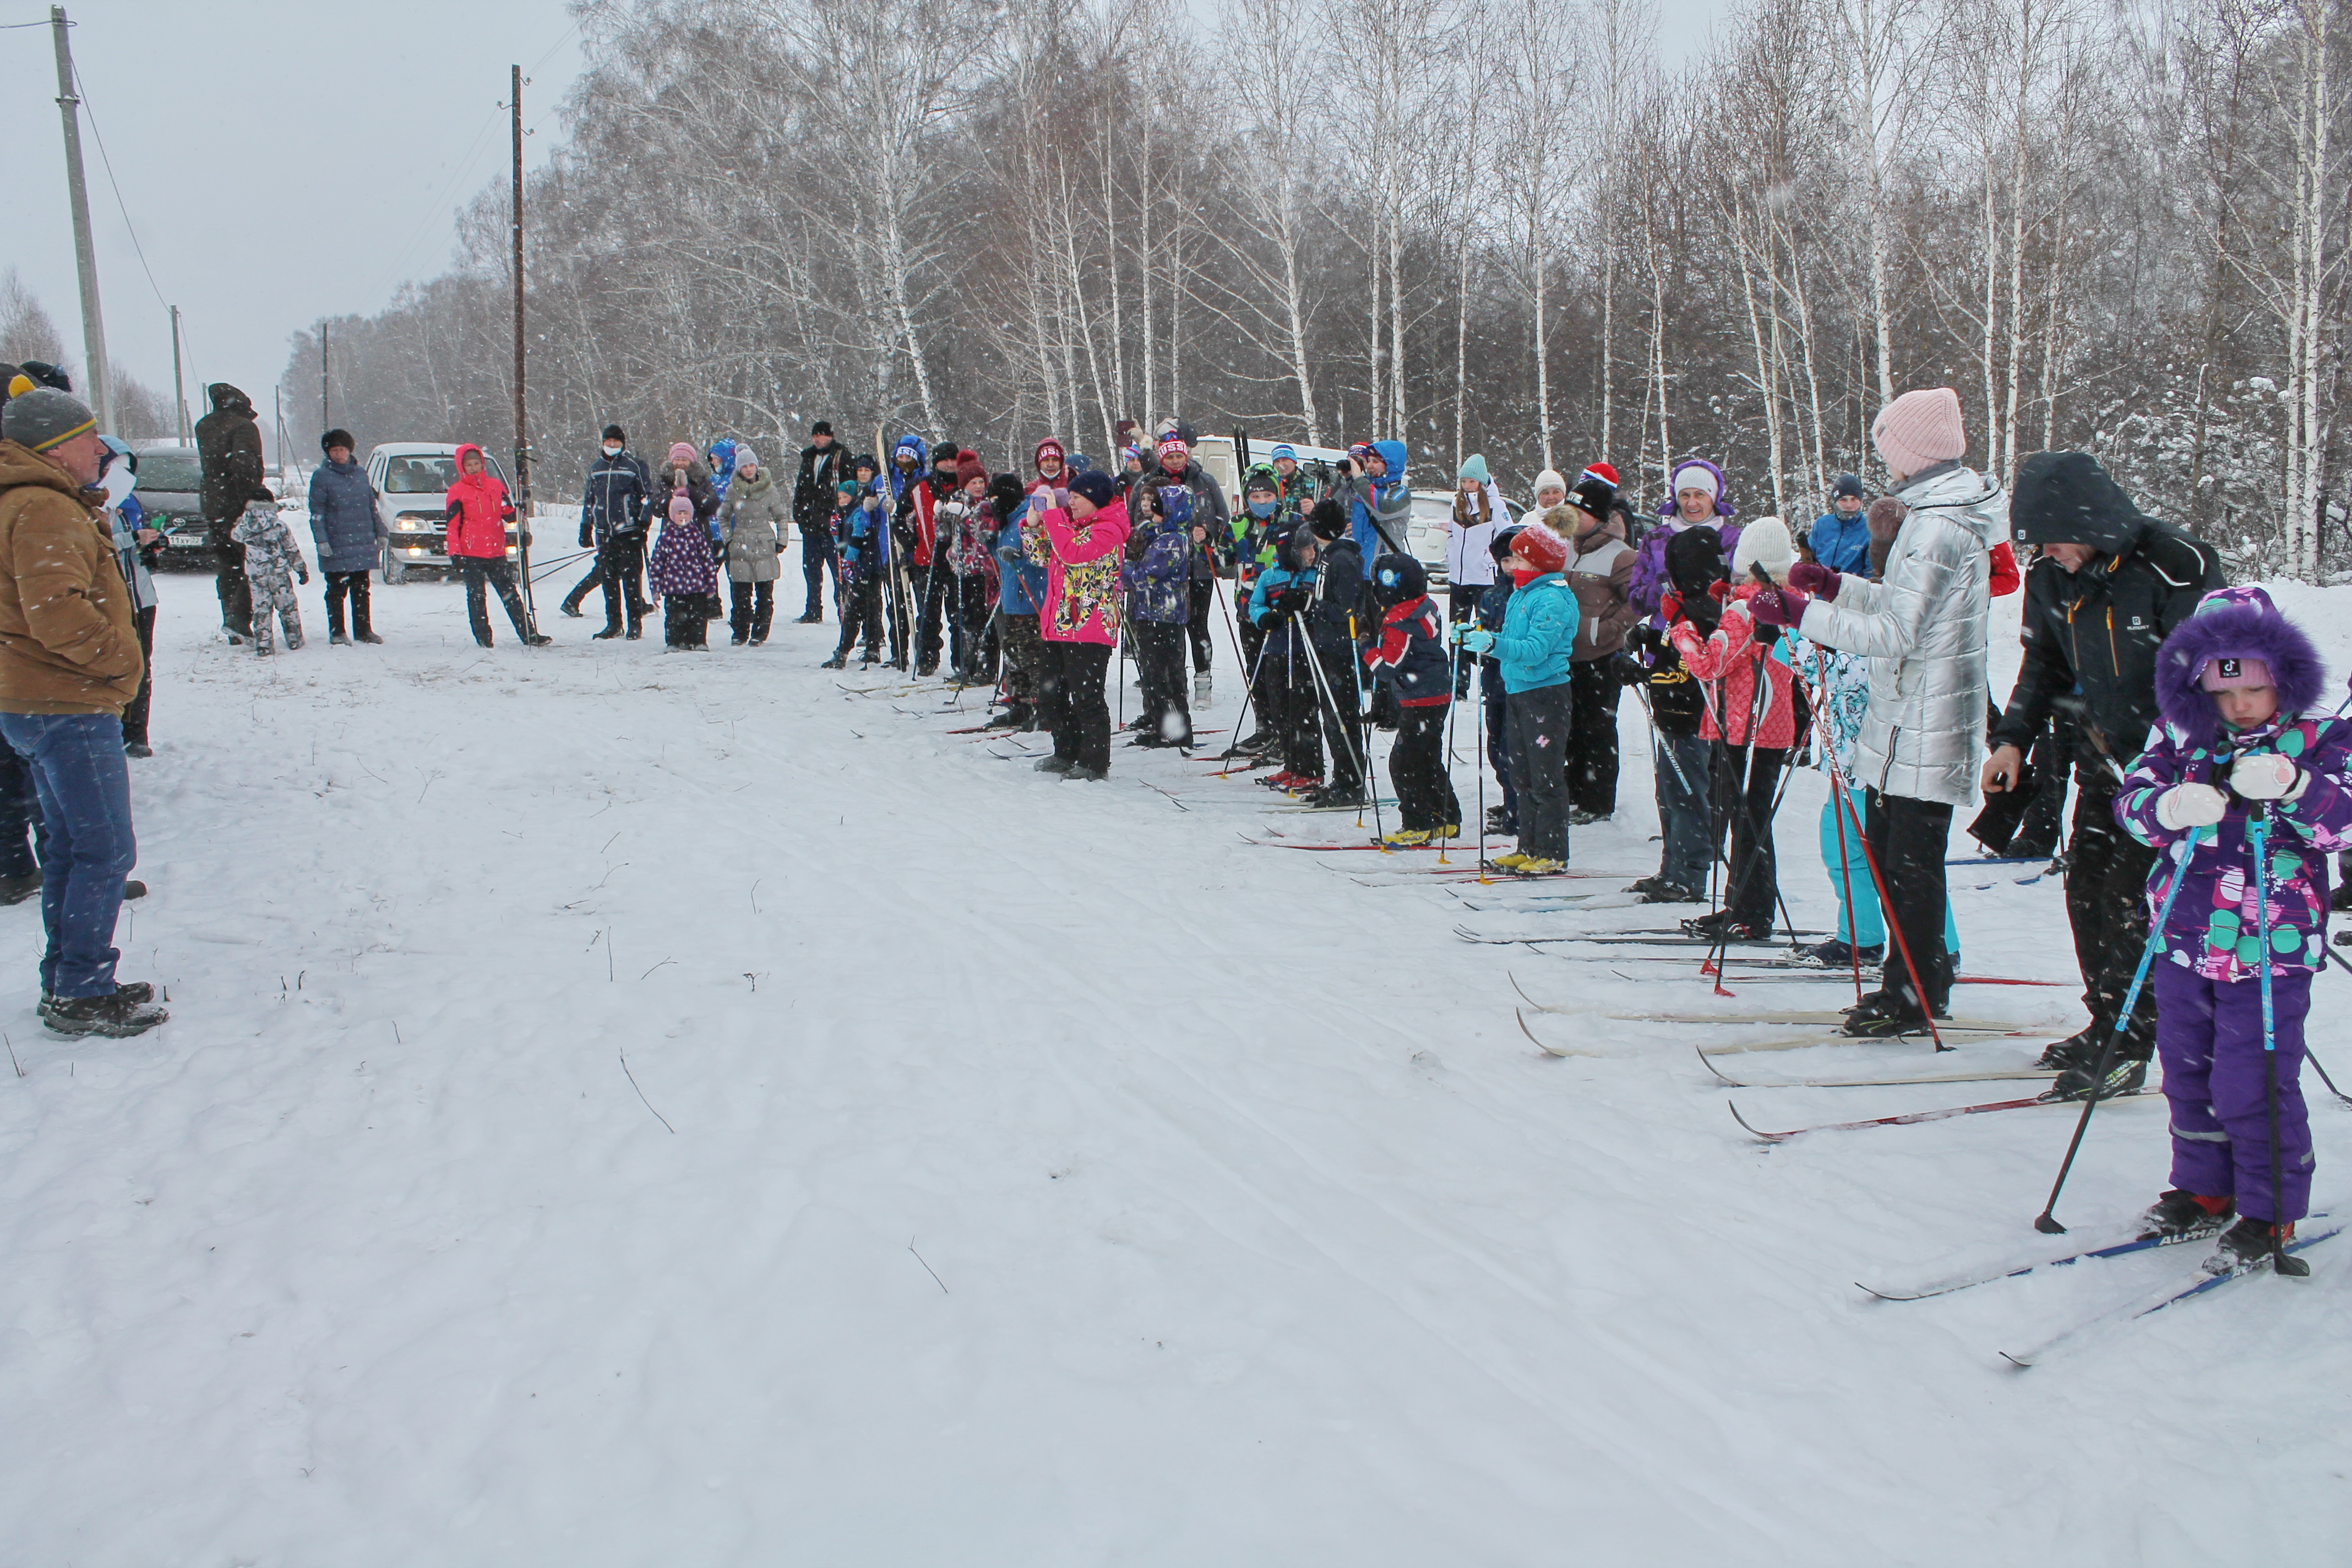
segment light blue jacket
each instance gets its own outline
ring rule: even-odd
[[[1574,594],[1559,573],[1549,573],[1513,591],[1508,600],[1502,626],[1495,645],[1507,693],[1517,693],[1565,683],[1570,678],[1570,663],[1581,615]]]

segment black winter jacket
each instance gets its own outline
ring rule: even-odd
[[[206,388],[214,410],[196,422],[194,432],[202,470],[202,508],[207,521],[220,525],[235,521],[264,483],[265,467],[257,416],[248,396],[230,384],[219,383]]]
[[[814,445],[802,449],[793,500],[793,513],[795,523],[804,529],[830,527],[835,510],[835,487],[845,471],[844,465],[850,459],[847,450],[836,437],[822,450]]]
[[[2025,575],[2021,639],[2025,656],[2010,701],[1990,734],[1991,744],[2030,749],[2046,720],[2055,713],[2065,736],[2071,717],[2089,748],[2079,753],[2088,766],[2100,747],[2124,766],[2137,753],[2159,713],[2155,687],[2156,654],[2166,637],[2191,615],[2205,593],[2228,585],[2218,552],[2178,526],[2146,517],[2091,456],[2081,453],[2040,453],[2021,463],[2011,499],[2012,532],[2019,545],[2066,542],[2092,545],[2099,552],[2072,574],[2048,557],[2035,561]]]
[[[625,449],[611,458],[601,455],[589,472],[584,486],[579,544],[583,548],[602,545],[615,536],[644,531],[647,506],[652,491],[651,476],[645,462]]]

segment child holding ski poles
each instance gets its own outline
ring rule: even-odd
[[[1551,874],[1565,868],[1568,854],[1566,752],[1571,710],[1570,663],[1581,615],[1576,596],[1560,574],[1570,549],[1564,536],[1540,524],[1517,528],[1502,564],[1513,584],[1499,631],[1467,626],[1456,632],[1457,644],[1474,653],[1496,655],[1504,685],[1517,831],[1517,849],[1494,858],[1495,866],[1522,875]]]
[[[1454,688],[1446,647],[1447,616],[1428,595],[1425,571],[1415,557],[1393,552],[1375,560],[1370,586],[1372,597],[1384,610],[1376,642],[1363,652],[1364,661],[1396,705],[1398,734],[1389,759],[1402,826],[1380,841],[1391,847],[1406,847],[1460,836],[1461,810],[1447,769],[1444,740]]]
[[[2352,723],[2322,710],[2323,667],[2312,641],[2256,587],[2217,589],[2163,643],[2155,677],[2162,718],[2115,798],[2116,821],[2140,841],[2164,850],[2192,837],[2184,861],[2161,858],[2149,882],[2150,910],[2159,910],[2175,875],[2186,879],[2161,928],[2150,935],[2165,948],[2151,972],[2172,1140],[2171,1187],[2147,1214],[2148,1235],[2201,1235],[2239,1215],[2204,1267],[2213,1274],[2242,1273],[2281,1258],[2307,1207],[2315,1158],[2299,1079],[2313,973],[2323,963],[2329,899],[2328,856],[2352,843]]]
[[[1276,736],[1285,766],[1276,774],[1260,782],[1273,788],[1304,791],[1323,784],[1323,765],[1318,677],[1308,620],[1318,575],[1318,542],[1311,529],[1303,523],[1276,542],[1275,563],[1260,572],[1248,604],[1248,618],[1266,635],[1259,656],[1268,698],[1266,721]]]
[[[1701,726],[1702,737],[1715,743],[1716,821],[1729,823],[1730,852],[1723,907],[1713,914],[1682,922],[1690,935],[1746,942],[1769,942],[1777,901],[1777,861],[1771,831],[1780,776],[1798,732],[1793,675],[1784,659],[1776,656],[1777,630],[1759,636],[1748,604],[1763,584],[1754,574],[1759,571],[1778,584],[1796,560],[1786,525],[1769,516],[1748,524],[1738,535],[1728,583],[1709,592],[1722,596],[1717,627],[1706,637],[1686,621],[1671,626],[1668,635],[1691,674],[1713,686],[1713,703]]]

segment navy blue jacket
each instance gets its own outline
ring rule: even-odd
[[[377,514],[373,492],[365,470],[359,464],[323,462],[314,470],[309,490],[310,517],[320,570],[324,573],[366,572],[378,564],[384,531]]]
[[[600,546],[614,536],[640,532],[644,530],[646,508],[652,488],[649,471],[642,460],[625,449],[611,458],[601,455],[587,475],[583,494],[580,543],[582,547]]]

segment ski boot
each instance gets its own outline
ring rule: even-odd
[[[2242,1217],[2222,1235],[2215,1251],[2202,1263],[2203,1272],[2212,1276],[2232,1276],[2260,1271],[2275,1264],[2281,1277],[2300,1278],[2309,1275],[2311,1266],[2302,1258],[2287,1256],[2282,1248],[2293,1240],[2295,1228],[2293,1221],[2281,1226],[2250,1217]]]
[[[1892,1037],[1927,1033],[1929,1022],[1923,1009],[1906,994],[1883,989],[1867,994],[1858,1005],[1843,1010],[1846,1021],[1839,1032],[1854,1037]]]
[[[1298,775],[1292,784],[1285,787],[1285,793],[1294,797],[1302,799],[1307,795],[1323,787],[1325,781],[1320,775]]]
[[[1802,965],[1832,970],[1851,970],[1857,963],[1867,967],[1877,967],[1882,961],[1883,946],[1857,948],[1843,940],[1833,939],[1801,950],[1796,956],[1796,962]]]
[[[1077,765],[1071,760],[1054,755],[1040,760],[1035,765],[1035,771],[1047,773],[1067,773]]]
[[[1311,807],[1339,809],[1366,806],[1370,799],[1360,786],[1328,784],[1320,788],[1312,791],[1303,797],[1303,804]]]
[[[1516,836],[1516,824],[1508,809],[1499,805],[1486,808],[1486,830],[1493,835]]]
[[[1013,709],[1008,709],[982,726],[984,731],[1023,730],[1028,723],[1028,720],[1022,712]]]
[[[591,635],[593,640],[611,640],[622,636],[622,627],[616,625],[609,625],[604,628]]]
[[[821,664],[821,668],[835,670],[845,669],[846,659],[845,654],[837,652],[835,656]]]
[[[1430,839],[1434,840],[1450,840],[1461,837],[1461,825],[1456,822],[1440,825],[1430,831]]]
[[[1260,786],[1278,790],[1286,790],[1306,781],[1306,775],[1297,773],[1286,768],[1256,782]]]
[[[1570,807],[1567,820],[1570,826],[1584,826],[1611,820],[1612,814],[1591,812],[1580,807]]]
[[[2191,1238],[2218,1232],[2235,1214],[2233,1198],[2196,1194],[2179,1188],[2165,1191],[2157,1203],[2144,1213],[2137,1239]]]
[[[1374,841],[1381,847],[1390,848],[1409,847],[1426,844],[1432,839],[1432,834],[1426,830],[1400,828],[1391,831]]]
[[[1640,893],[1646,903],[1700,902],[1705,900],[1696,890],[1669,881],[1661,877],[1653,876],[1638,879],[1624,890]]]
[[[2116,1059],[2110,1062],[2104,1079],[2094,1079],[2095,1061],[2064,1069],[2040,1099],[2048,1102],[2080,1100],[2090,1097],[2095,1083],[2099,1098],[2104,1100],[2137,1091],[2145,1086],[2149,1063],[2143,1059]]]
[[[2035,1064],[2037,1068],[2063,1072],[2073,1070],[2086,1071],[2097,1063],[2105,1037],[2112,1033],[2095,1023],[2073,1036],[2052,1044],[2042,1052]]]
[[[1514,872],[1517,872],[1535,858],[1515,848],[1511,851],[1490,857],[1487,863],[1496,868]]]
[[[1107,771],[1082,764],[1073,763],[1062,770],[1064,782],[1100,782],[1108,777]]]

